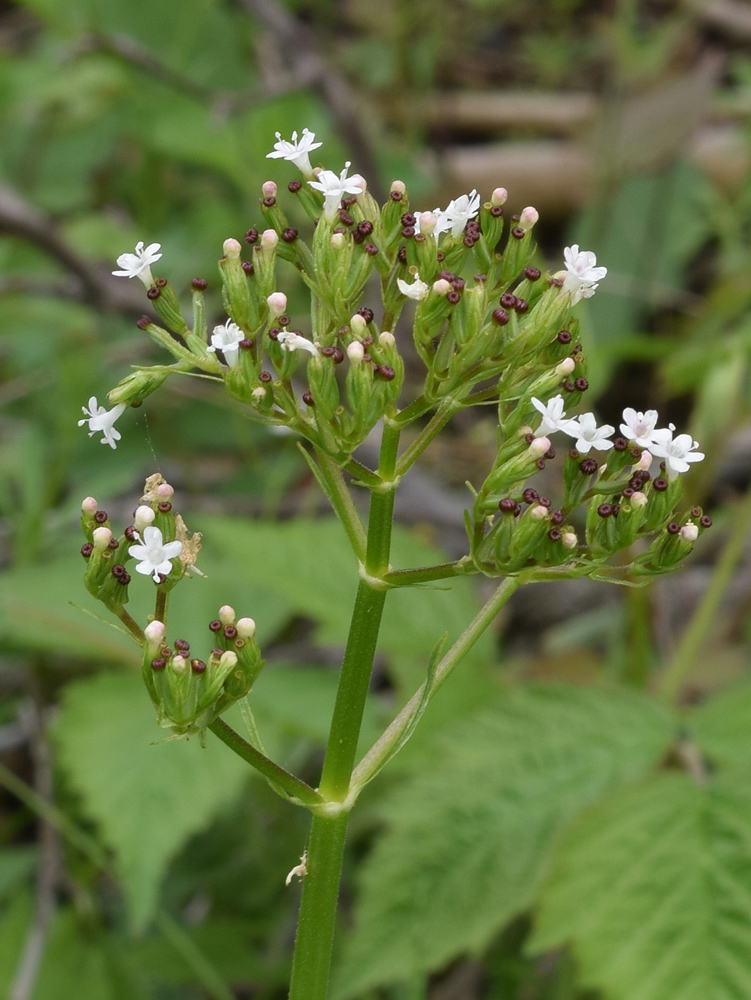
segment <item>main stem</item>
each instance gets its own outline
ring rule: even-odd
[[[395,484],[394,479],[400,430],[387,419],[385,423],[378,471],[384,486],[371,492],[364,577],[358,586],[326,751],[319,792],[331,803],[332,808],[323,807],[313,817],[306,857],[307,873],[304,877],[289,996],[290,1000],[326,1000],[341,873],[349,810],[336,807],[346,799],[349,789],[387,589],[371,585],[373,581],[388,572]]]

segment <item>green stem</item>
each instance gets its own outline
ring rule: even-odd
[[[344,467],[349,472],[352,477],[370,488],[378,488],[381,484],[381,480],[377,473],[376,473],[355,459],[351,458]]]
[[[664,671],[659,684],[659,690],[664,699],[673,700],[693,665],[702,643],[710,632],[724,593],[741,558],[751,525],[751,488],[736,510],[732,530],[713,572],[710,583],[681,638],[672,659]]]
[[[461,635],[438,663],[434,675],[430,697],[434,695],[445,682],[458,664],[480,637],[522,582],[518,577],[507,577],[500,585]],[[356,767],[352,775],[351,786],[353,798],[377,774],[385,762],[393,756],[393,749],[398,743],[409,726],[414,713],[420,709],[425,685],[422,685]]]
[[[323,796],[300,779],[271,760],[260,751],[245,740],[220,717],[209,726],[210,730],[232,750],[276,785],[305,805],[319,805],[324,802]]]
[[[324,452],[316,448],[319,470],[326,486],[326,494],[337,516],[344,527],[353,549],[358,559],[362,561],[365,557],[367,538],[360,516],[355,506],[340,469]]]
[[[414,440],[403,453],[396,466],[396,474],[401,477],[405,473],[428,446],[448,421],[457,407],[453,400],[443,400],[429,421]]]
[[[472,560],[471,556],[465,555],[456,561],[432,566],[391,571],[382,576],[383,581],[393,587],[411,586],[417,584],[440,580],[463,575],[477,571]]]
[[[422,395],[405,408],[401,410],[395,419],[399,426],[402,428],[408,425],[409,423],[423,415],[435,405],[428,400]]]
[[[119,618],[141,645],[145,642],[145,637],[142,629],[122,605],[114,610]]]
[[[395,485],[394,477],[400,429],[387,419],[384,425],[378,474],[381,489],[372,491],[365,562],[366,577],[361,580],[357,591],[324,761],[320,790],[328,802],[315,811],[306,856],[307,874],[304,878],[289,997],[293,1000],[326,1000],[342,863],[349,811],[343,804],[348,795],[386,594],[386,589],[371,586],[372,579],[388,571]]]
[[[156,596],[154,619],[166,624],[166,618],[169,594],[169,592],[158,588]]]

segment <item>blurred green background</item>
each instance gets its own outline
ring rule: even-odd
[[[285,996],[299,887],[283,881],[304,850],[307,817],[286,805],[214,740],[163,743],[137,672],[137,647],[98,619],[82,585],[77,522],[80,499],[92,493],[120,526],[127,523],[146,476],[160,470],[173,485],[190,529],[204,531],[203,579],[184,583],[175,596],[170,632],[200,642],[222,602],[254,617],[269,665],[253,692],[254,709],[269,752],[316,783],[356,576],[343,536],[328,515],[295,441],[254,425],[230,399],[199,379],[177,379],[119,421],[124,439],[113,453],[76,426],[82,404],[111,387],[134,364],[161,361],[134,322],[148,305],[140,284],[110,277],[115,258],[141,241],[162,243],[160,269],[184,295],[192,277],[208,278],[211,314],[222,319],[216,263],[223,240],[259,223],[260,185],[271,176],[282,186],[296,175],[290,164],[266,161],[276,133],[311,128],[324,143],[320,159],[337,172],[348,158],[380,195],[399,176],[424,210],[470,189],[509,188],[511,212],[537,205],[540,263],[554,269],[571,241],[595,251],[610,275],[582,313],[593,407],[615,425],[624,406],[652,407],[700,440],[708,459],[687,478],[687,492],[715,521],[684,570],[645,589],[617,591],[583,580],[522,590],[435,703],[413,742],[368,792],[353,820],[342,901],[335,997],[386,1000],[746,1000],[751,994],[751,617],[751,497],[751,6],[743,0],[292,0],[29,0],[0,6],[0,990],[12,1000],[272,1000]],[[480,478],[495,454],[493,417],[474,411],[458,416],[404,486],[393,563],[406,566],[463,553],[464,481]],[[389,600],[363,748],[422,679],[429,651],[444,628],[456,636],[477,608],[483,589],[464,580],[450,589],[401,593]],[[653,694],[666,668],[683,679],[676,709]],[[285,284],[295,325],[305,330],[305,297],[290,270]],[[132,604],[145,615],[147,587]]]

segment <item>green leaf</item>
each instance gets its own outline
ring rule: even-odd
[[[347,946],[335,996],[348,998],[369,987],[435,969],[461,953],[478,953],[509,918],[529,907],[548,868],[551,844],[562,824],[581,808],[615,785],[640,777],[663,753],[671,738],[671,716],[653,701],[630,691],[609,691],[561,686],[541,686],[515,690],[497,712],[485,712],[453,728],[427,769],[393,793],[384,810],[389,829],[378,842],[363,871],[355,931]]]
[[[744,1000],[751,995],[751,772],[746,768],[723,774],[703,788],[683,774],[661,774],[609,795],[570,828],[559,848],[552,876],[543,890],[539,925],[530,944],[531,950],[549,949],[571,941],[584,985],[600,988],[615,1000]]]
[[[714,761],[721,763],[751,763],[751,681],[745,680],[732,685],[713,697],[690,717],[689,726],[695,738],[704,752]]]
[[[154,722],[154,712],[138,673],[104,674],[67,687],[55,732],[60,764],[81,796],[85,813],[98,824],[103,841],[113,850],[134,925],[143,926],[156,908],[161,879],[170,860],[192,834],[206,827],[218,811],[230,804],[241,792],[249,768],[217,741],[209,740],[204,750],[197,739],[153,745],[167,734]]]
[[[0,899],[4,898],[20,884],[26,880],[34,870],[37,862],[37,848],[28,844],[22,846],[6,847],[0,851]]]

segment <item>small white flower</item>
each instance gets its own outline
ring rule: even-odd
[[[602,425],[598,429],[594,413],[589,412],[567,421],[560,429],[571,436],[577,438],[575,446],[578,451],[583,454],[588,454],[592,448],[602,451],[610,450],[613,446],[613,442],[607,439],[616,432],[612,425]]]
[[[697,525],[690,522],[682,526],[680,533],[681,539],[689,543],[692,543],[696,541],[699,533]]]
[[[620,426],[620,430],[624,437],[643,448],[650,448],[659,414],[656,410],[649,410],[643,413],[627,406],[622,413],[624,422]]]
[[[464,229],[468,221],[476,217],[480,208],[480,196],[474,188],[468,195],[463,195],[451,201],[445,210],[440,214],[435,230],[447,231],[450,229],[453,237],[458,237]]]
[[[308,339],[293,331],[289,331],[285,329],[278,334],[277,341],[284,351],[303,350],[307,351],[313,356],[317,356],[319,352],[317,346]]]
[[[535,397],[531,399],[532,404],[542,417],[541,424],[535,433],[535,437],[542,437],[557,431],[565,431],[565,425],[569,423],[566,419],[564,408],[564,399],[560,394],[550,399],[546,405]]]
[[[411,285],[402,279],[397,279],[397,285],[400,291],[408,298],[417,301],[421,301],[426,298],[430,291],[431,286],[424,282],[420,279],[419,272],[415,272],[414,281]]]
[[[563,286],[563,291],[571,293],[571,300],[572,306],[582,299],[592,297],[600,282],[607,274],[607,268],[601,266],[597,267],[596,255],[590,251],[580,251],[579,245],[575,244],[564,249],[564,259],[566,268]]]
[[[308,181],[310,186],[324,194],[324,216],[330,220],[335,217],[342,199],[346,195],[358,195],[362,193],[362,186],[360,177],[347,178],[347,173],[351,163],[347,161],[344,168],[338,176],[332,170],[323,170],[318,174],[317,179]]]
[[[312,169],[309,157],[309,153],[313,150],[319,148],[323,143],[315,141],[315,134],[304,127],[299,140],[297,131],[293,131],[291,141],[282,139],[280,132],[276,132],[276,141],[273,151],[267,154],[266,158],[282,158],[293,163],[303,174],[307,178],[312,177]]]
[[[179,556],[183,548],[183,543],[178,540],[164,543],[161,530],[151,524],[145,528],[142,535],[142,544],[133,545],[129,547],[128,551],[131,556],[139,561],[135,567],[136,571],[144,575],[151,575],[156,583],[160,583],[160,575],[168,576],[173,568],[171,560]]]
[[[245,338],[243,331],[232,321],[228,319],[223,325],[218,325],[214,327],[211,338],[211,342],[206,351],[215,353],[219,349],[223,354],[227,364],[231,367],[235,367],[238,361],[239,347],[240,342]]]
[[[116,449],[116,442],[121,439],[121,435],[114,427],[115,422],[126,408],[125,404],[118,404],[108,411],[104,406],[99,406],[96,397],[92,396],[89,401],[88,407],[81,407],[85,417],[77,422],[79,427],[88,424],[90,438],[99,431],[103,435],[101,443],[109,445],[112,449]]]
[[[688,434],[683,434],[673,437],[674,425],[670,424],[668,429],[659,430],[654,432],[651,450],[654,455],[665,460],[667,475],[670,481],[676,480],[678,474],[687,472],[691,463],[702,461],[705,457],[704,453],[698,452],[699,443]]]
[[[122,270],[113,271],[112,275],[130,278],[137,277],[141,280],[147,289],[155,283],[149,267],[163,256],[160,252],[161,244],[153,243],[144,249],[144,244],[141,240],[135,247],[135,253],[125,253],[119,256],[116,262]]]

